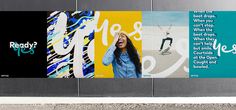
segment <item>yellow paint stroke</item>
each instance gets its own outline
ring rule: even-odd
[[[54,52],[54,49],[53,49],[49,51],[51,52],[50,53]]]
[[[52,21],[52,20],[56,18],[57,17],[55,17],[51,18],[51,19],[46,22],[48,23]]]
[[[88,44],[90,40],[89,39],[88,37],[84,39],[84,45]]]

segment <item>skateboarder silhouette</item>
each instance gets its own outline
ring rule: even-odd
[[[164,32],[165,34],[164,38],[162,40],[161,46],[159,51],[162,51],[163,47],[165,43],[165,42],[169,40],[170,41],[169,45],[170,47],[166,48],[165,51],[166,53],[170,48],[171,47],[173,40],[173,38],[171,38],[169,30],[171,29],[172,25],[170,25],[167,31]],[[162,31],[164,30],[158,25],[159,29]]]

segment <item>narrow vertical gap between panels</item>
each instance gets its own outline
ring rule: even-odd
[[[77,82],[78,80],[77,85],[78,83],[77,87],[78,93],[78,98],[80,95],[80,79],[78,77]]]
[[[80,79],[78,77],[77,82],[77,95],[79,98],[80,94]],[[75,9],[76,7],[75,11],[78,11],[78,0],[75,0]]]
[[[154,88],[154,78],[152,78],[152,97],[154,97],[154,91],[155,93]]]
[[[152,77],[152,97],[154,97],[154,91],[155,93],[154,88],[154,79]],[[153,11],[153,0],[151,0],[151,11]]]
[[[77,5],[78,1],[79,0],[75,0],[76,8],[75,10],[77,11],[78,9],[78,3]]]
[[[151,11],[153,11],[153,0],[151,0]]]

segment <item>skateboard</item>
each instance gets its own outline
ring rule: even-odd
[[[170,49],[170,47],[168,47],[162,51],[161,54],[162,55],[167,55],[171,54]]]

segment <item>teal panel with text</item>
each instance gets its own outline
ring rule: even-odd
[[[205,11],[203,12],[190,12],[190,68],[190,77],[193,78],[232,78],[236,77],[236,67],[235,69],[236,61],[236,20],[236,11],[217,11],[213,12],[209,11]]]

